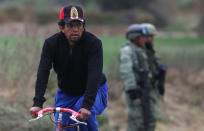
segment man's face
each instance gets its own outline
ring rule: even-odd
[[[64,28],[61,29],[61,30],[65,35],[69,42],[75,43],[80,40],[81,37],[84,30],[84,27],[82,22],[75,20],[77,21],[73,21],[67,24],[65,24]]]
[[[153,43],[154,37],[153,35],[150,35],[146,36],[146,41],[151,41],[149,42]]]
[[[146,42],[145,36],[140,36],[139,39],[139,45],[141,46],[145,46],[145,40]]]

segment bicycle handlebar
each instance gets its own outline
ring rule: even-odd
[[[52,113],[57,112],[62,112],[60,113],[65,112],[67,112],[71,114],[70,119],[71,119],[76,122],[80,124],[88,125],[87,124],[87,123],[79,121],[79,120],[76,119],[79,118],[80,118],[80,114],[79,113],[74,111],[74,110],[66,108],[55,107],[57,108],[47,107],[49,108],[45,108],[37,112],[36,111],[36,115],[37,117],[33,119],[29,120],[29,122],[37,120],[43,117],[46,112],[54,112]]]
[[[81,117],[80,116],[80,114],[79,113],[74,111],[75,110],[70,109],[57,107],[58,108],[47,107],[49,108],[45,108],[36,113],[36,115],[37,117],[43,115],[45,115],[43,114],[50,111],[53,112],[68,112],[73,115],[77,118]]]

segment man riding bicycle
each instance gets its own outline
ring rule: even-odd
[[[43,104],[45,100],[44,96],[48,81],[50,69],[53,68],[57,75],[58,83],[58,88],[55,99],[55,107],[60,107],[69,108],[79,112],[81,117],[79,118],[86,121],[88,125],[86,126],[81,126],[80,129],[84,131],[98,131],[98,126],[96,120],[96,115],[100,115],[107,106],[108,88],[106,82],[106,76],[102,73],[103,65],[103,59],[102,42],[94,35],[90,33],[85,30],[85,22],[83,9],[79,6],[75,5],[69,5],[61,9],[60,14],[60,20],[58,23],[60,31],[45,40],[42,51],[40,62],[38,69],[36,85],[35,92],[34,103],[30,110],[31,115],[35,118],[38,111],[42,109]],[[63,117],[63,122],[66,123],[67,121],[65,117]]]

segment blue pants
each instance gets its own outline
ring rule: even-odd
[[[100,87],[99,86],[98,92],[96,97],[95,102],[91,109],[91,114],[89,118],[85,121],[87,123],[87,127],[86,125],[80,125],[80,131],[98,131],[98,124],[96,120],[96,115],[100,115],[104,110],[107,106],[108,92],[108,87],[106,82],[105,84]],[[69,108],[75,111],[79,111],[80,108],[82,104],[84,98],[83,94],[82,96],[73,97],[68,95],[64,93],[58,88],[55,99],[55,103],[54,107],[58,107]],[[62,120],[62,124],[73,123],[73,121],[69,119],[70,114],[68,113],[63,113]],[[77,130],[76,127],[70,127],[72,128],[67,128],[66,131],[75,131]],[[59,113],[55,113],[55,121],[57,121]]]

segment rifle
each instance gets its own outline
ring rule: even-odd
[[[138,71],[140,78],[140,82],[138,83],[141,87],[141,91],[142,93],[141,98],[141,102],[143,110],[144,123],[144,127],[145,131],[148,131],[149,130],[149,126],[150,110],[150,87],[151,89],[150,84],[148,77],[148,73],[150,72],[142,68],[141,67]]]
[[[165,92],[165,86],[164,88],[165,83],[165,79],[166,75],[167,67],[166,65],[160,65],[155,59],[154,62],[158,70],[158,74],[156,74],[156,80],[154,84],[154,87],[157,87],[159,91],[159,93],[163,96]],[[150,42],[152,41],[146,41],[145,44],[146,49],[150,50],[154,55],[155,53],[155,49],[154,51],[153,44]]]
[[[163,96],[165,92],[165,86],[164,88],[165,83],[165,79],[166,75],[167,67],[166,65],[159,65],[158,67],[159,71],[158,75],[156,77],[157,80],[156,81],[155,86],[158,87],[159,91],[159,93]]]
[[[137,83],[141,88],[137,90],[136,89],[134,94],[134,92],[130,93],[130,96],[132,96],[132,98],[140,98],[142,107],[143,109],[144,126],[145,131],[148,131],[149,129],[150,108],[150,92],[151,86],[150,81],[148,77],[149,72],[148,70],[143,68],[145,66],[142,63],[141,57],[140,55],[136,50],[135,52],[135,56],[138,60],[138,64],[139,68],[133,68],[134,71],[138,73],[139,77],[139,81],[137,81]]]

